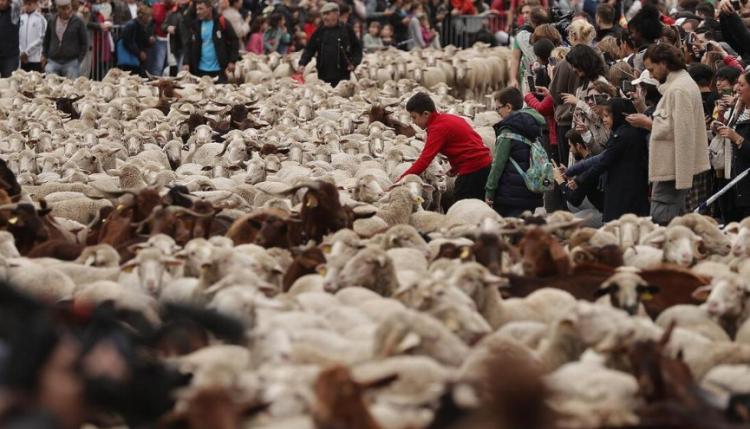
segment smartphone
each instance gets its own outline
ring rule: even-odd
[[[739,0],[733,0],[730,2],[735,11],[739,12],[741,8],[741,4]]]
[[[635,87],[630,81],[626,80],[621,82],[621,86],[623,93],[627,95],[628,94],[632,92],[635,92]]]
[[[534,76],[528,75],[526,77],[530,92],[536,92],[535,80]]]
[[[600,95],[593,95],[593,100],[595,105],[600,106],[598,105],[603,105],[607,103],[607,96],[603,94],[598,94]]]
[[[693,45],[695,41],[695,33],[691,32],[689,32],[688,34],[687,32],[685,43],[689,45]]]

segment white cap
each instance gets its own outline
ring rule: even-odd
[[[641,83],[643,83],[654,86],[658,86],[660,84],[659,83],[656,79],[652,78],[648,70],[644,70],[641,74],[639,78],[636,79],[631,82],[633,85],[637,85]]]

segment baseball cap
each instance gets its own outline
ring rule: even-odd
[[[633,85],[637,85],[641,83],[643,83],[654,86],[658,86],[659,82],[655,79],[651,77],[649,72],[648,70],[644,70],[641,74],[639,78],[636,79],[631,82]]]

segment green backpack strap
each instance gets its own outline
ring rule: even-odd
[[[512,132],[508,130],[503,130],[497,138],[508,138],[508,139],[521,141],[531,147],[533,146],[530,140],[524,136],[520,134]],[[509,156],[509,159],[517,171],[522,177],[526,177],[526,172],[522,170],[515,160]]]

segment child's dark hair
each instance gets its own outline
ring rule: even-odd
[[[512,110],[519,110],[523,108],[523,96],[520,91],[520,90],[514,87],[507,87],[497,93],[495,99],[499,106],[507,104],[511,105]]]
[[[412,112],[420,114],[426,112],[435,112],[436,110],[435,104],[428,94],[422,92],[418,92],[409,99],[406,105],[407,112]]]

